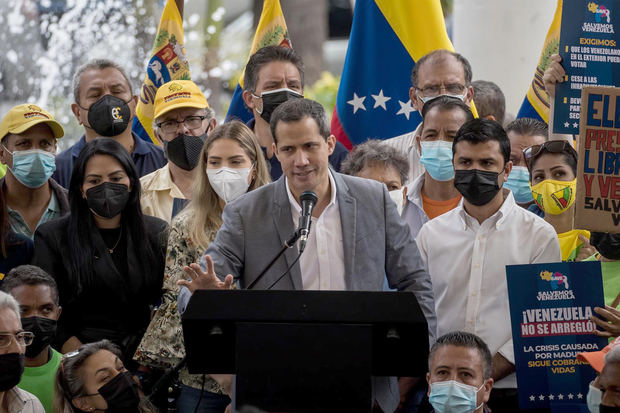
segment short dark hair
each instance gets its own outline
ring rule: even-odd
[[[448,56],[452,56],[462,65],[464,73],[465,86],[470,86],[472,79],[472,69],[470,64],[465,57],[458,53],[443,49],[438,49],[427,54],[420,58],[415,64],[412,70],[411,79],[412,86],[417,87],[418,81],[419,70],[423,65],[425,63],[436,63],[444,61]]]
[[[545,122],[532,118],[520,118],[511,122],[505,127],[506,133],[513,132],[520,135],[538,136],[542,136],[545,138],[545,142],[549,140],[549,131],[548,126]]]
[[[477,350],[480,356],[482,362],[483,378],[485,380],[491,377],[492,371],[492,355],[486,343],[481,338],[474,334],[462,331],[455,331],[446,334],[438,338],[431,348],[428,359],[429,369],[434,355],[439,348],[450,345],[460,347],[472,348]]]
[[[255,52],[249,59],[244,71],[243,89],[252,92],[255,90],[258,79],[258,74],[261,68],[266,64],[276,61],[282,61],[289,62],[296,66],[300,74],[302,86],[304,85],[304,69],[303,62],[300,56],[291,48],[279,46],[266,46]]]
[[[505,116],[505,97],[498,85],[490,81],[480,80],[472,81],[472,86],[474,90],[475,104],[479,117],[483,118],[487,116],[492,115],[499,124],[503,125]]]
[[[458,142],[465,141],[475,144],[493,141],[497,141],[500,147],[500,151],[503,156],[505,165],[509,161],[511,152],[510,143],[506,133],[500,124],[491,120],[477,118],[463,124],[457,133],[453,141],[452,151],[454,156],[456,146]]]
[[[433,108],[437,107],[439,111],[448,111],[460,109],[465,113],[466,118],[466,122],[474,119],[473,113],[471,111],[470,107],[465,104],[462,100],[456,97],[448,96],[439,96],[424,104],[422,108],[422,124],[419,131],[422,131],[424,127],[424,120],[428,112]]]
[[[79,98],[81,85],[81,79],[84,73],[90,70],[103,70],[107,68],[113,68],[120,72],[123,77],[126,81],[130,91],[133,94],[132,84],[124,68],[118,64],[108,59],[95,59],[86,63],[79,67],[73,77],[72,85],[73,87],[74,101],[79,104],[80,102]]]
[[[10,294],[13,289],[25,285],[31,286],[42,285],[47,285],[51,289],[53,300],[57,306],[59,303],[59,296],[57,284],[53,277],[44,270],[39,267],[32,265],[20,265],[20,266],[13,268],[5,277],[2,284],[2,290]]]
[[[341,168],[341,172],[348,175],[356,175],[367,166],[377,164],[384,165],[386,168],[391,167],[395,169],[399,175],[401,180],[401,186],[406,183],[409,171],[409,163],[406,157],[398,150],[382,141],[376,139],[372,139],[355,146],[342,163]]]
[[[330,128],[325,110],[321,104],[313,100],[302,98],[297,99],[290,99],[278,106],[272,114],[270,122],[270,128],[274,142],[277,146],[276,125],[280,122],[288,123],[300,121],[307,117],[311,117],[316,123],[319,129],[319,133],[326,141],[330,134]]]

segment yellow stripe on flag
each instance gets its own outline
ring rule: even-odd
[[[263,6],[260,19],[254,37],[248,59],[258,50],[263,47],[271,45],[279,45],[291,48],[291,45],[286,24],[279,0],[265,0]],[[239,84],[243,89],[244,70],[239,79]]]
[[[167,0],[161,17],[144,81],[140,93],[140,98],[136,110],[139,121],[153,143],[160,145],[154,134],[152,126],[154,110],[153,106],[157,89],[163,84],[173,80],[191,80],[189,64],[185,54],[182,18],[174,0]]]
[[[447,34],[443,13],[440,0],[375,0],[376,4],[415,63],[425,55],[435,50],[444,49],[454,52],[454,48]],[[472,99],[471,108],[474,117],[478,118],[478,112]]]
[[[544,89],[543,76],[550,63],[550,58],[552,54],[558,53],[559,49],[560,31],[562,12],[562,0],[558,0],[556,10],[543,45],[534,76],[526,95],[529,102],[546,123],[549,119],[549,105],[550,105],[548,92]]]

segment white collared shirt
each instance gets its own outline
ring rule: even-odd
[[[561,262],[561,254],[557,236],[552,226],[534,214],[516,205],[512,194],[509,190],[501,208],[481,224],[466,212],[462,202],[454,209],[424,224],[416,240],[421,254],[432,281],[437,318],[437,337],[456,330],[471,332],[481,337],[488,345],[492,355],[498,352],[514,365],[514,360],[505,265]],[[516,388],[515,374],[511,374],[497,383],[500,388]]]
[[[330,202],[318,218],[313,217],[309,237],[304,251],[300,258],[300,265],[303,288],[305,290],[346,290],[345,277],[343,243],[342,229],[336,193],[336,186],[330,170],[329,177],[331,192],[331,198]],[[289,189],[288,180],[285,181],[292,214],[293,225],[297,229],[301,208]]]

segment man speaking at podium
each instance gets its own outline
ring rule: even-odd
[[[428,323],[430,343],[435,340],[436,320],[431,282],[407,225],[401,220],[385,186],[378,182],[339,174],[329,168],[328,158],[335,146],[335,138],[330,133],[324,108],[317,102],[307,99],[291,99],[280,105],[272,114],[270,126],[274,141],[274,152],[282,165],[283,175],[278,181],[245,194],[224,207],[222,226],[203,257],[205,271],[195,263],[185,269],[190,280],[180,280],[179,310],[186,308],[190,293],[198,289],[230,288],[235,279],[241,288],[290,290],[328,290],[381,291],[386,275],[390,288],[414,293]],[[302,212],[300,197],[306,191],[313,191],[319,199],[311,209],[312,223],[305,250],[300,256],[298,248],[288,248],[262,277],[258,277],[296,231],[300,215],[309,211],[306,207]],[[393,412],[398,404],[398,392],[394,379],[389,387],[376,382],[374,396],[384,412]]]

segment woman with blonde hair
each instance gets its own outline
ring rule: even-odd
[[[156,312],[133,358],[144,366],[154,369],[167,369],[177,364],[185,355],[180,317],[177,307],[178,286],[177,281],[185,278],[183,268],[192,263],[197,262],[215,236],[222,223],[221,217],[224,206],[245,193],[270,182],[270,176],[259,144],[251,130],[241,122],[233,121],[219,126],[208,136],[201,153],[197,175],[194,184],[192,201],[173,221],[170,230],[164,279],[162,304]],[[221,387],[210,376],[190,375],[184,367],[178,375],[182,384],[177,406],[179,412],[223,412],[230,401]]]

